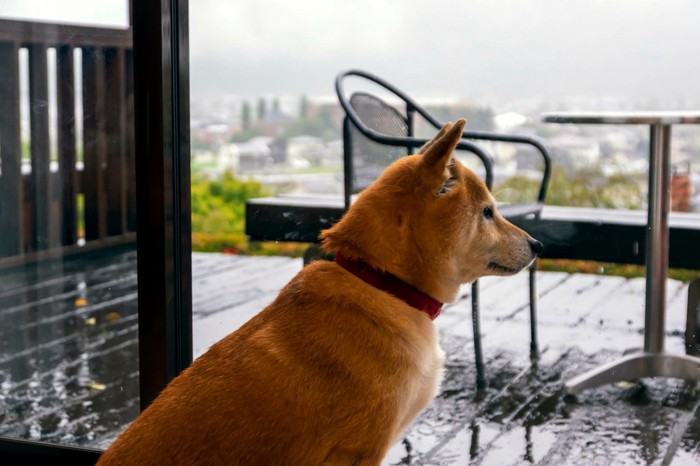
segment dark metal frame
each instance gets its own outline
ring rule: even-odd
[[[141,408],[148,406],[169,381],[190,364],[192,359],[191,286],[191,235],[190,202],[188,31],[187,0],[140,0],[133,4],[135,102],[137,161],[137,224],[139,325]]]
[[[362,70],[352,69],[341,73],[336,77],[335,86],[337,95],[346,115],[343,122],[344,160],[344,193],[345,209],[350,207],[351,197],[354,193],[351,126],[355,128],[371,141],[388,146],[405,147],[411,154],[411,149],[422,147],[428,140],[413,137],[413,128],[416,112],[436,129],[440,129],[443,125],[406,94],[391,84],[377,76]],[[391,136],[376,131],[365,124],[352,106],[344,87],[344,81],[350,77],[363,78],[385,89],[405,103],[405,120],[407,127],[408,137]],[[455,149],[470,151],[484,163],[486,184],[490,191],[493,186],[493,160],[485,150],[470,140],[496,141],[530,145],[540,153],[544,163],[542,180],[539,189],[536,203],[523,206],[511,215],[503,214],[510,219],[525,216],[533,216],[538,219],[544,202],[551,174],[551,158],[547,150],[541,142],[534,138],[518,135],[489,132],[463,131],[463,140],[458,143]],[[478,280],[472,284],[472,316],[477,387],[482,388],[486,386],[481,340],[478,298]],[[529,280],[531,336],[530,349],[531,356],[537,357],[538,351],[536,323],[537,320],[535,270],[534,264],[529,269]]]
[[[136,130],[137,187],[139,344],[141,399],[142,410],[148,405],[173,377],[189,365],[192,359],[191,290],[191,257],[189,100],[188,0],[139,0],[130,9],[133,28]],[[15,463],[28,460],[60,462],[73,465],[94,464],[102,453],[98,450],[7,438],[0,438],[0,457],[5,462]]]

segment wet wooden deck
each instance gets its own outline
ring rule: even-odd
[[[583,393],[576,403],[564,403],[561,390],[564,380],[596,365],[617,358],[625,350],[641,346],[644,317],[644,280],[557,273],[538,273],[540,359],[530,360],[526,276],[483,279],[481,289],[483,341],[489,386],[481,393],[475,390],[469,289],[436,320],[447,357],[445,378],[440,395],[410,429],[405,440],[392,448],[384,464],[443,465],[500,465],[539,464],[557,465],[650,464],[696,465],[700,460],[700,392],[697,385],[675,380],[649,379],[641,385],[609,386]],[[135,252],[123,251],[116,254],[0,273],[0,434],[104,448],[138,411],[138,379]],[[275,297],[276,291],[302,267],[300,259],[247,257],[212,254],[193,254],[195,354],[199,355],[213,342],[242,324]],[[680,282],[668,281],[667,350],[682,353],[686,306],[686,287]]]

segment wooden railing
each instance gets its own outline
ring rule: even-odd
[[[98,248],[135,239],[136,209],[134,163],[133,72],[132,34],[130,29],[110,29],[8,20],[0,20],[0,265],[21,262],[48,255],[64,254],[81,249]],[[28,57],[28,99],[29,149],[23,156],[21,127],[20,58],[22,48]],[[51,154],[50,131],[50,108],[49,79],[55,82],[55,152]],[[55,49],[55,70],[48,69],[47,58],[49,49]],[[76,141],[76,120],[82,114],[83,138]],[[82,83],[82,100],[76,104],[76,82]],[[75,56],[80,57],[81,66],[75,67]],[[80,49],[83,53],[76,55],[74,49]],[[77,81],[75,69],[81,70]]]

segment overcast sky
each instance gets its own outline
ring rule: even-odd
[[[551,100],[566,96],[608,96],[647,101],[700,102],[700,0],[428,0],[190,0],[191,83],[193,91],[227,92],[248,96],[287,94],[332,95],[333,78],[340,70],[356,66],[376,73],[416,96],[473,98],[482,101],[538,97]],[[32,15],[47,19],[120,24],[127,22],[125,0],[0,0],[0,16]]]

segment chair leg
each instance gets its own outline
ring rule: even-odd
[[[531,335],[530,348],[530,355],[535,358],[538,357],[539,351],[538,347],[537,326],[537,302],[536,279],[536,262],[533,262],[529,269],[529,281],[530,303],[530,331]]]
[[[334,255],[329,255],[323,252],[318,244],[311,244],[306,250],[303,257],[303,265],[305,266],[316,260],[334,260]]]
[[[481,343],[480,323],[479,312],[479,291],[478,280],[473,282],[472,287],[472,320],[473,326],[474,348],[476,372],[476,385],[478,390],[483,389],[486,385],[485,381],[483,355]]]
[[[700,279],[696,279],[691,281],[688,287],[687,314],[685,336],[686,353],[689,355],[700,356]]]

